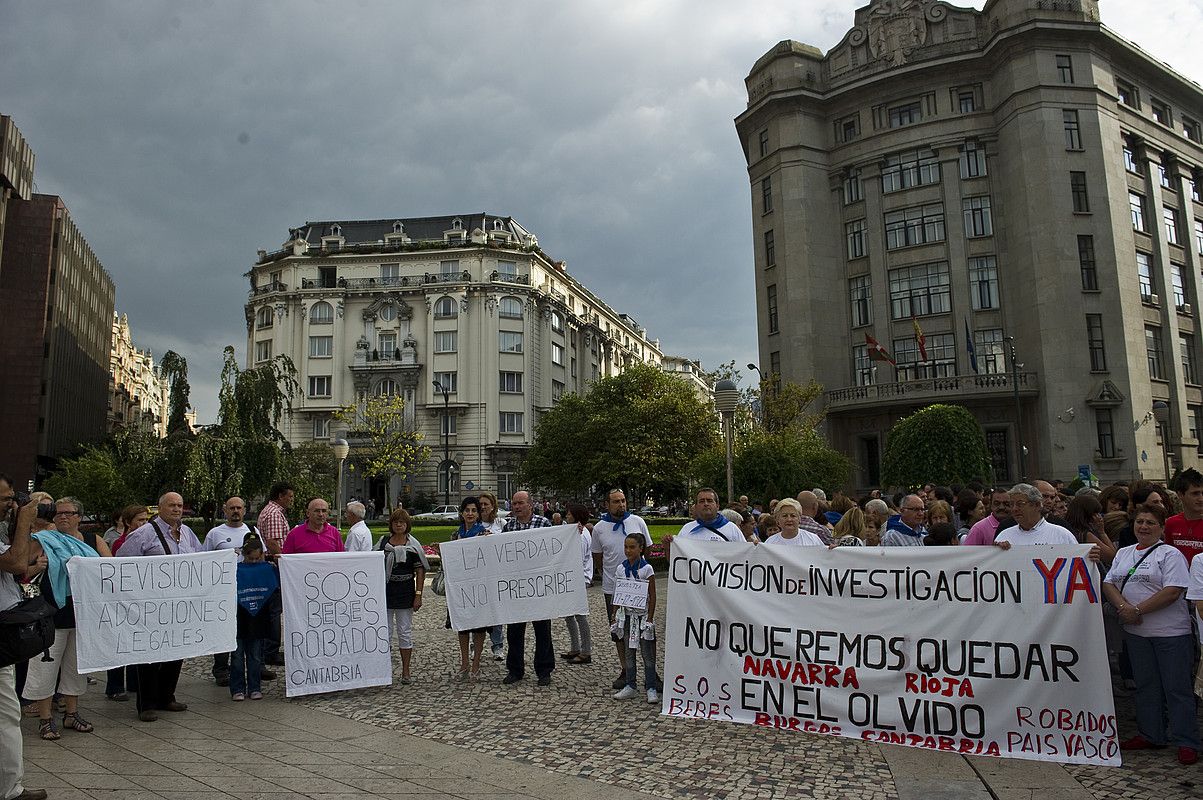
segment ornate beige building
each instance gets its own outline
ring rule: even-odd
[[[450,497],[488,489],[506,497],[515,487],[515,473],[530,443],[537,418],[566,392],[584,393],[594,381],[640,362],[660,366],[663,357],[658,343],[632,317],[617,312],[542,251],[536,236],[511,218],[473,214],[424,218],[311,222],[292,230],[281,251],[261,253],[250,273],[252,289],[246,308],[249,366],[284,353],[298,368],[303,391],[283,429],[293,444],[345,435],[330,415],[367,394],[400,394],[406,399],[406,424],[423,433],[433,452],[432,462],[410,487],[393,486],[393,497],[417,490],[442,496],[450,479]],[[384,486],[352,477],[347,493],[372,498],[383,508]],[[448,389],[446,400],[433,384]],[[442,458],[447,441],[451,459]],[[352,436],[351,447],[365,446]]]
[[[858,463],[857,485],[875,486],[887,433],[898,418],[932,401],[964,404],[983,424],[999,483],[1030,475],[1070,479],[1086,464],[1103,480],[1164,475],[1163,452],[1153,402],[1168,404],[1168,451],[1174,466],[1198,464],[1203,397],[1198,359],[1200,270],[1203,247],[1203,90],[1102,24],[1096,0],[989,0],[981,12],[931,0],[876,0],[856,11],[853,29],[826,54],[808,45],[784,40],[759,59],[746,80],[749,107],[736,119],[752,190],[761,367],[799,382],[813,377],[827,387],[828,436]],[[872,359],[877,341],[896,363]]]
[[[134,345],[127,314],[114,314],[112,326],[112,344],[110,362],[108,429],[112,431],[124,428],[150,431],[163,438],[167,432],[169,389],[166,379],[161,376],[150,350],[140,350]]]

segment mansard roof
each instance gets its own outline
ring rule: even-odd
[[[290,230],[289,240],[302,240],[313,246],[321,246],[323,238],[341,236],[347,245],[366,244],[385,241],[387,237],[395,234],[398,222],[402,232],[410,241],[442,241],[445,233],[456,229],[457,221],[466,235],[478,229],[488,233],[499,230],[512,234],[522,243],[532,234],[511,217],[495,215],[485,212],[411,218],[397,217],[368,220],[331,220],[307,221],[304,225]]]

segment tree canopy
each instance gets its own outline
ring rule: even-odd
[[[348,425],[350,438],[362,440],[365,446],[357,446],[351,453],[351,467],[358,470],[362,475],[386,480],[386,506],[391,509],[394,505],[390,480],[395,474],[405,480],[413,476],[430,457],[431,448],[423,443],[423,434],[407,427],[404,421],[405,400],[399,395],[381,395],[366,398],[334,412],[333,418]]]
[[[970,412],[961,405],[935,404],[926,407],[899,421],[890,431],[882,461],[882,480],[885,485],[912,488],[928,482],[942,485],[963,484],[975,479],[988,482],[992,475],[991,462],[982,427]]]

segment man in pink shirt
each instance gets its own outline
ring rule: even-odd
[[[1007,490],[1002,488],[994,488],[991,498],[991,513],[975,524],[960,544],[965,545],[993,545],[999,526],[1002,521],[1011,518],[1011,500]]]
[[[291,529],[285,538],[281,553],[286,555],[291,554],[344,552],[344,545],[339,531],[328,522],[329,509],[326,501],[320,498],[313,498],[306,507],[306,522]]]

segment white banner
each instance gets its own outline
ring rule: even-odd
[[[589,613],[581,559],[580,535],[575,524],[472,537],[440,544],[440,553],[446,577],[446,597],[453,629],[461,631],[509,623],[551,619]]]
[[[78,669],[83,674],[126,665],[163,662],[233,651],[236,646],[236,557],[233,550],[161,556],[97,558],[72,557],[67,566],[76,616]]]
[[[383,553],[379,551],[286,555],[279,558],[283,614],[283,647],[286,664],[286,693],[288,697],[392,684],[392,672],[390,638],[386,615]]]
[[[798,548],[700,542],[679,538],[672,542],[663,714],[676,717],[714,719],[952,752],[1074,763],[1119,766],[1120,758],[1103,628],[1098,571],[1086,558],[1088,546],[924,548]]]

